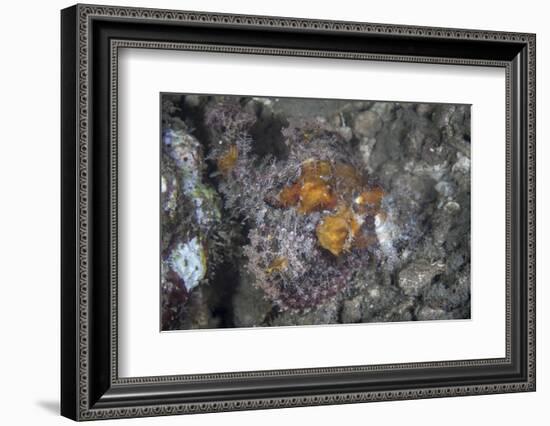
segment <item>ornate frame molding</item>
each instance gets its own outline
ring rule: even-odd
[[[74,46],[65,40],[64,55],[75,62],[64,66],[74,77],[75,102],[62,108],[74,108],[75,130],[63,142],[63,146],[73,145],[74,157],[62,160],[67,170],[74,166],[74,181],[66,191],[74,190],[73,198],[65,196],[64,209],[75,215],[75,232],[67,231],[74,244],[63,256],[64,263],[73,262],[75,277],[64,278],[63,291],[74,292],[75,307],[69,308],[64,300],[63,322],[72,321],[77,336],[67,336],[68,330],[64,331],[64,352],[76,351],[71,372],[65,372],[62,413],[77,420],[175,414],[408,399],[526,391],[534,391],[535,385],[535,36],[531,34],[347,22],[132,8],[78,5],[64,11],[65,38],[74,37]],[[117,365],[117,166],[117,120],[118,52],[119,48],[143,48],[210,51],[245,54],[312,56],[316,57],[384,61],[437,63],[502,67],[506,69],[507,150],[506,157],[507,232],[506,264],[506,358],[500,359],[466,360],[462,361],[293,370],[119,379]],[[91,62],[93,45],[92,24],[97,20],[116,22],[138,22],[144,24],[212,25],[234,28],[272,29],[333,34],[372,35],[383,37],[409,37],[415,40],[462,41],[502,43],[524,49],[525,82],[512,80],[517,65],[513,60],[407,55],[270,47],[258,47],[170,41],[150,41],[135,39],[110,39],[109,49],[110,133],[110,295],[110,339],[109,387],[116,390],[126,386],[163,385],[186,382],[213,382],[230,379],[301,376],[310,374],[324,376],[334,374],[430,368],[468,367],[511,364],[513,335],[512,289],[513,271],[511,265],[513,229],[513,166],[512,140],[517,129],[511,127],[514,111],[512,101],[518,90],[524,90],[526,106],[519,106],[526,127],[525,156],[525,180],[522,194],[526,204],[526,251],[525,316],[526,320],[525,373],[520,380],[491,384],[459,385],[372,391],[324,393],[296,396],[276,396],[265,398],[238,398],[210,401],[125,404],[109,399],[102,403],[95,390],[90,388],[91,375],[98,373],[90,362],[92,349],[91,310],[91,216],[93,212],[92,173],[90,158],[92,99]],[[74,401],[65,394],[72,391],[78,393]],[[76,162],[73,166],[66,166],[66,162]],[[524,89],[515,86],[524,84]]]

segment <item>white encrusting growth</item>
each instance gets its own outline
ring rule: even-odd
[[[184,244],[180,243],[172,252],[169,261],[171,267],[184,282],[185,288],[189,291],[198,286],[200,282],[206,275],[206,260],[203,246],[200,243],[196,237]]]

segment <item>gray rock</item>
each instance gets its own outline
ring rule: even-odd
[[[448,248],[456,246],[460,240],[466,236],[460,231],[464,229],[456,225],[460,224],[459,216],[461,212],[461,206],[455,201],[448,201],[434,213],[432,220],[432,232],[434,244],[439,247],[445,244]]]
[[[444,265],[439,263],[430,263],[424,260],[419,260],[410,264],[399,272],[398,284],[405,294],[411,296],[418,296],[426,286],[430,285],[434,277],[440,274],[444,271]]]
[[[469,174],[471,165],[470,159],[466,156],[461,153],[457,153],[457,159],[452,168],[453,173]]]
[[[373,318],[373,321],[386,322],[392,322],[409,321],[413,320],[413,313],[415,305],[415,299],[409,298],[381,313],[377,316]]]
[[[437,193],[435,189],[435,181],[429,177],[425,176],[417,176],[406,173],[400,173],[393,179],[392,186],[392,195],[395,200],[396,206],[400,212],[409,217],[417,213],[421,213],[425,215],[430,212],[426,209],[427,205],[433,202],[437,197]]]
[[[432,116],[432,120],[436,126],[436,127],[440,128],[444,128],[449,126],[451,122],[451,117],[456,109],[456,105],[442,105],[435,106]]]
[[[372,168],[370,159],[373,148],[376,142],[376,138],[362,138],[359,144],[359,152],[361,153],[363,162],[367,170],[372,173],[374,169]]]
[[[421,321],[432,320],[447,320],[453,318],[452,314],[441,309],[434,309],[427,306],[423,306],[417,310],[416,315],[417,320]]]
[[[400,291],[392,285],[374,285],[369,287],[367,291],[361,306],[362,312],[362,322],[382,322],[387,320],[387,313],[391,311],[401,304],[405,299]]]
[[[432,104],[417,104],[416,107],[416,112],[417,112],[419,116],[425,117],[429,117],[432,113],[434,109],[434,105]]]
[[[388,135],[389,131],[386,129],[384,129],[380,132],[382,135],[376,138],[376,142],[372,148],[369,157],[369,168],[375,172],[382,166],[392,159],[390,155],[390,151],[394,151],[393,147],[388,146],[391,144],[394,145],[399,145],[399,141],[393,141],[386,144],[386,140],[391,138]]]
[[[333,303],[329,303],[322,305],[315,309],[312,309],[307,312],[302,313],[289,311],[282,312],[271,322],[271,326],[315,325],[328,324],[333,324],[338,322],[338,304],[335,300]]]
[[[440,181],[435,185],[435,189],[440,195],[441,196],[446,198],[451,197],[456,193],[456,186],[454,183],[446,181]]]
[[[359,296],[349,300],[344,301],[341,314],[341,323],[356,323],[361,321],[362,315],[362,307],[363,297]]]
[[[376,102],[371,106],[370,110],[377,113],[383,122],[387,122],[391,121],[395,119],[395,114],[394,112],[396,108],[396,104],[391,102]]]
[[[378,113],[374,111],[371,110],[362,112],[356,116],[354,123],[353,129],[356,135],[361,138],[371,138],[375,136],[377,132],[381,129],[383,124],[381,119]]]
[[[426,138],[425,129],[421,126],[417,126],[408,133],[405,138],[404,143],[407,150],[407,154],[412,158],[417,158],[422,151],[422,146]]]
[[[455,252],[456,253],[451,253],[447,260],[446,264],[447,266],[447,273],[453,273],[463,266],[465,262],[465,258],[464,254]]]
[[[201,102],[201,97],[198,95],[186,95],[184,99],[185,99],[184,103],[185,101],[186,106],[193,108],[199,106]]]
[[[457,276],[453,275],[452,278],[448,278],[443,281],[438,281],[425,290],[423,300],[426,305],[434,309],[440,309],[446,311],[450,311],[459,308],[468,302],[470,298],[470,294],[469,275],[465,274]]]
[[[265,299],[263,291],[253,286],[251,277],[244,271],[241,275],[240,283],[233,297],[233,310],[234,322],[236,327],[251,327],[263,325],[268,314],[272,308],[271,304]]]
[[[347,142],[350,142],[353,137],[353,132],[351,128],[349,127],[344,126],[339,128],[338,129],[337,131],[343,139],[344,140]]]
[[[392,183],[396,176],[398,176],[402,169],[402,166],[396,162],[388,161],[381,166],[377,172],[378,179],[384,188],[392,188]]]
[[[188,325],[186,328],[196,329],[211,328],[217,328],[217,320],[211,316],[210,310],[207,303],[207,298],[203,287],[197,287],[191,294],[188,302],[187,303],[186,309],[188,316]]]

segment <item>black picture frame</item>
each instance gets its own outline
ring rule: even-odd
[[[239,410],[529,391],[535,391],[535,34],[298,19],[89,5],[76,5],[61,11],[62,116],[61,121],[62,263],[61,306],[61,414],[75,420],[83,420]],[[506,206],[506,347],[505,358],[368,366],[329,366],[325,368],[179,376],[118,378],[117,349],[117,160],[116,139],[117,49],[123,47],[196,50],[368,60],[503,67],[506,71]]]

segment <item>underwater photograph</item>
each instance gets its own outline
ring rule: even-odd
[[[328,99],[160,93],[160,331],[227,328],[289,326],[470,319],[470,289],[470,105]]]

